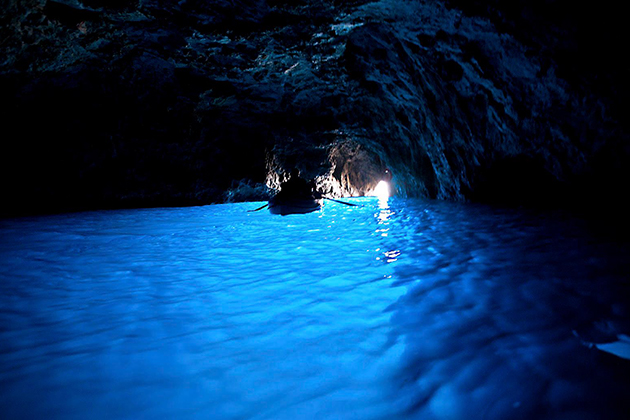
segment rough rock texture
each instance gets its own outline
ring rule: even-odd
[[[197,204],[267,198],[294,166],[332,196],[361,195],[372,190],[384,168],[392,169],[397,194],[509,204],[614,205],[621,201],[627,177],[625,163],[630,154],[625,99],[629,90],[623,63],[623,24],[606,0],[596,11],[564,1],[471,1],[337,1],[237,0],[203,1],[8,0],[0,13],[0,80],[3,135],[1,158],[5,215],[95,208]]]

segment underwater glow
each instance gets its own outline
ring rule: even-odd
[[[390,196],[390,188],[388,182],[381,180],[374,189],[369,195],[370,196],[375,196],[379,198],[379,200],[387,200]]]
[[[330,201],[319,212],[281,217],[265,212],[247,212],[262,203],[241,203],[197,207],[106,211],[0,220],[0,408],[4,418],[80,418],[82,413],[96,413],[90,419],[135,418],[299,420],[332,419],[493,419],[624,418],[630,407],[630,320],[626,289],[629,247],[602,242],[587,235],[566,219],[434,200],[364,197],[349,199],[357,207]]]

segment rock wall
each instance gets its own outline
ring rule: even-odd
[[[496,1],[325,1],[245,0],[201,1],[10,0],[0,13],[0,79],[3,137],[1,159],[5,215],[98,208],[198,204],[267,198],[294,166],[332,196],[362,195],[372,190],[385,168],[391,168],[396,194],[520,205],[550,204],[579,205],[584,202],[615,202],[623,192],[628,154],[628,125],[624,119],[628,86],[615,53],[621,42],[601,13],[589,20],[587,11],[573,5],[567,15],[561,13],[567,2],[538,0],[501,5]]]

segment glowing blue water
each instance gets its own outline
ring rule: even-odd
[[[353,200],[364,207],[351,207],[329,202],[322,212],[283,217],[262,212],[246,213],[258,203],[185,208],[95,212],[0,221],[0,412],[2,418],[151,419],[437,419],[624,418],[630,407],[630,361],[624,359],[624,334],[630,333],[628,249],[589,237],[572,221],[466,205],[417,200],[390,200],[389,207],[367,198]]]

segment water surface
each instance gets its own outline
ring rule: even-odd
[[[91,212],[0,221],[0,410],[5,418],[331,419],[624,418],[630,407],[630,361],[626,359],[630,331],[628,246],[590,236],[580,222],[562,217],[432,201],[392,199],[387,203],[365,198],[351,200],[361,208],[328,202],[321,212],[283,217],[261,212],[247,213],[260,203],[218,205],[201,207]]]

